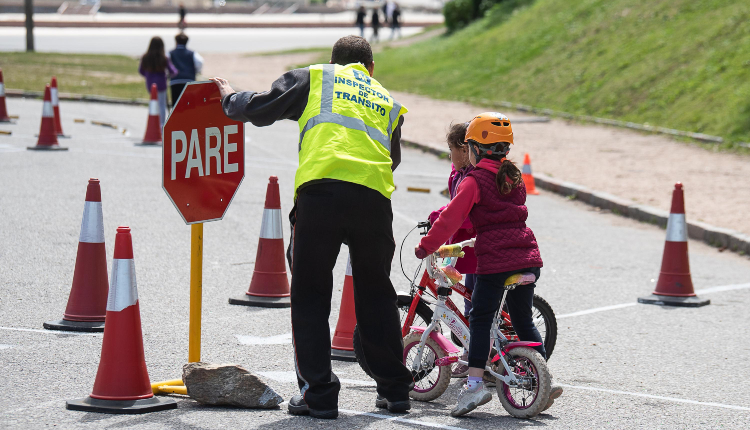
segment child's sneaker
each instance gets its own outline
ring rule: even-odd
[[[452,368],[452,378],[463,378],[467,376],[469,368],[468,365],[464,365],[457,362]],[[460,356],[461,360],[468,361],[468,352],[464,350],[464,353]]]
[[[543,410],[541,411],[545,411],[548,409],[554,404],[554,400],[560,397],[563,392],[563,388],[559,385],[553,384],[551,387],[549,399],[547,404]]]
[[[468,385],[464,385],[461,389],[458,396],[457,403],[453,410],[451,412],[451,416],[456,417],[463,415],[475,409],[479,406],[486,404],[492,399],[492,395],[490,391],[485,388],[483,383],[479,382],[472,391],[468,387]]]

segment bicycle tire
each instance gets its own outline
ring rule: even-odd
[[[536,350],[526,347],[518,347],[508,352],[507,356],[511,357],[518,362],[522,361],[526,364],[535,368],[533,381],[536,385],[534,400],[529,404],[518,405],[512,395],[511,391],[513,391],[518,387],[510,387],[497,378],[496,389],[500,401],[505,410],[513,417],[525,419],[531,418],[541,413],[546,406],[548,401],[551,387],[551,377],[545,360]],[[503,369],[500,374],[505,375],[507,372]]]
[[[371,372],[365,358],[357,325],[356,324],[353,333],[353,347],[356,359],[359,365],[368,376],[372,376]],[[417,305],[414,325],[423,325],[416,320],[417,315],[426,326],[432,320],[433,312],[429,306],[423,299]],[[397,305],[401,314],[400,327],[403,327],[403,322],[412,302],[412,296],[405,294],[398,295]]]

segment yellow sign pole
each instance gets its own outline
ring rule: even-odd
[[[189,332],[188,362],[199,362],[201,354],[201,324],[202,302],[202,272],[203,250],[203,223],[191,224],[191,256]],[[180,394],[187,395],[187,390],[181,379],[152,383],[152,390],[154,394]]]
[[[189,341],[188,362],[199,362],[201,355],[201,323],[202,301],[202,272],[203,250],[203,223],[198,223],[191,226],[191,261],[190,284],[190,303],[189,326]]]

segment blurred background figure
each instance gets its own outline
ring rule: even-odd
[[[384,5],[383,7],[384,15],[384,22],[386,23],[390,23],[392,19],[393,13],[393,12],[396,8],[397,7],[395,2],[390,0],[387,0]]]
[[[394,5],[393,11],[391,13],[390,18],[391,34],[390,39],[392,40],[398,32],[398,38],[402,37],[401,36],[401,23],[400,19],[401,11],[400,7],[397,3],[393,3]]]
[[[201,55],[191,50],[187,49],[188,36],[181,32],[175,36],[176,48],[169,52],[169,59],[178,70],[177,74],[171,77],[170,84],[172,107],[175,106],[186,84],[196,80],[196,75],[201,72],[204,61]]]
[[[156,36],[151,39],[147,52],[142,56],[139,67],[139,73],[145,77],[147,90],[150,95],[150,89],[152,84],[156,84],[158,92],[158,99],[160,111],[160,122],[162,129],[165,121],[167,106],[167,78],[175,75],[179,72],[167,57],[165,51],[164,42],[160,37]]]
[[[365,26],[366,10],[364,6],[360,6],[357,13],[356,24],[359,27],[360,31],[360,37],[364,38],[365,30]]]
[[[183,3],[180,3],[179,8],[179,17],[178,27],[180,30],[184,30],[187,26],[185,19],[187,11]]]
[[[380,25],[380,20],[379,11],[377,7],[372,10],[371,21],[371,25],[373,29],[373,34],[371,40],[373,42],[379,41],[379,34],[378,36]]]

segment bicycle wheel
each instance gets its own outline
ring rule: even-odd
[[[519,381],[519,385],[508,385],[497,378],[496,390],[501,403],[507,412],[515,418],[530,418],[539,414],[546,406],[549,399],[551,380],[548,368],[545,360],[537,351],[527,347],[518,347],[508,352],[506,357],[510,357],[509,367]],[[503,368],[500,374],[504,375],[508,372]]]
[[[553,310],[547,301],[541,297],[535,294],[533,298],[532,318],[543,340],[548,360],[551,356],[556,344],[557,334],[557,324],[555,315]]]
[[[433,312],[424,300],[420,300],[415,311],[414,321],[412,325],[417,326],[422,326],[426,327],[432,319]],[[372,376],[370,369],[366,362],[357,325],[353,332],[353,347],[356,359],[361,368],[368,376]],[[412,302],[412,296],[404,294],[400,294],[397,303],[399,309],[400,319],[400,326],[402,328]]]
[[[435,361],[440,358],[444,357],[446,353],[432,338],[428,337],[425,343],[424,347],[419,371],[411,371],[414,384],[414,389],[408,394],[412,399],[420,401],[430,401],[435,399],[444,393],[449,385],[451,378],[451,366],[435,366]],[[417,352],[422,333],[417,332],[411,332],[403,339],[404,343],[404,363],[407,369],[411,369],[412,364],[417,357]]]

